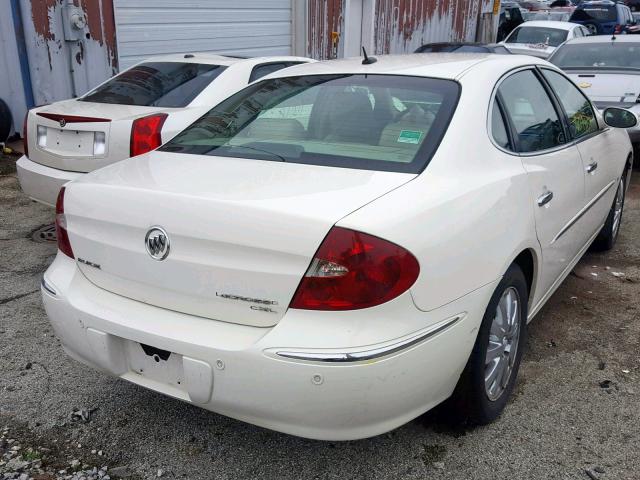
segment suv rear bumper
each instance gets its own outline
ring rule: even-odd
[[[60,170],[39,164],[29,160],[26,156],[22,156],[17,162],[17,171],[20,184],[24,193],[34,200],[54,207],[58,193],[61,187],[68,182],[76,179],[85,174],[81,173]]]
[[[485,309],[495,285],[490,284],[434,311],[418,312],[408,294],[401,306],[407,315],[420,315],[424,320],[423,330],[399,337],[391,331],[402,327],[400,311],[388,319],[387,340],[371,345],[359,339],[363,325],[349,321],[349,312],[339,312],[331,318],[332,313],[289,310],[275,327],[265,328],[232,324],[179,313],[148,305],[102,290],[88,281],[70,258],[59,254],[43,278],[42,294],[46,311],[57,335],[69,355],[79,361],[139,385],[227,416],[268,428],[304,437],[327,440],[349,440],[377,435],[398,427],[440,403],[450,396],[468,359]],[[311,343],[337,326],[346,331],[351,343],[325,344],[326,348],[312,348]],[[144,355],[141,344],[172,353],[166,361]],[[340,359],[339,352],[367,352],[375,357]],[[410,340],[430,329],[436,333],[416,342]],[[405,348],[394,348],[403,343]],[[287,357],[283,352],[298,358]]]

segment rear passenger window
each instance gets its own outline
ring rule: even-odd
[[[550,149],[566,143],[564,132],[557,113],[549,96],[534,72],[530,70],[525,70],[513,74],[501,83],[499,89],[506,111],[515,127],[517,134],[518,151],[523,152],[535,152]]]
[[[249,81],[252,82],[269,74],[279,70],[285,68],[302,63],[303,62],[280,62],[276,63],[271,63],[258,65],[254,67],[251,73]]]
[[[511,149],[509,139],[505,125],[504,119],[497,101],[494,99],[494,104],[492,110],[492,117],[491,122],[492,134],[493,138],[497,145],[503,148],[507,149]]]
[[[590,103],[587,99],[572,82],[556,72],[545,69],[543,71],[545,77],[549,82],[556,93],[568,117],[571,134],[573,138],[579,138],[592,133],[598,131],[598,126],[593,109]]]

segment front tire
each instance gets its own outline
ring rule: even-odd
[[[612,205],[604,225],[592,245],[592,249],[598,251],[606,251],[612,249],[617,239],[622,221],[622,217],[626,192],[626,187],[627,169],[620,179]]]
[[[518,265],[513,264],[508,269],[493,294],[484,315],[473,350],[452,398],[452,404],[462,418],[473,424],[487,424],[498,418],[504,409],[514,387],[526,341],[528,305],[528,289],[524,274]]]

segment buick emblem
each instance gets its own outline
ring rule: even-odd
[[[168,256],[170,249],[170,243],[168,235],[165,230],[160,227],[152,227],[147,233],[145,237],[145,246],[148,253],[152,258],[159,261],[163,260]]]
[[[62,129],[63,126],[64,128],[66,124],[66,120],[63,118],[62,118],[59,120],[59,124]]]

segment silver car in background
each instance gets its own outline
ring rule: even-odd
[[[565,72],[601,110],[611,106],[625,108],[640,116],[640,36],[628,35],[615,36],[603,35],[571,40],[560,46],[548,60],[553,63]],[[640,153],[640,129],[637,125],[628,131],[636,153]]]

